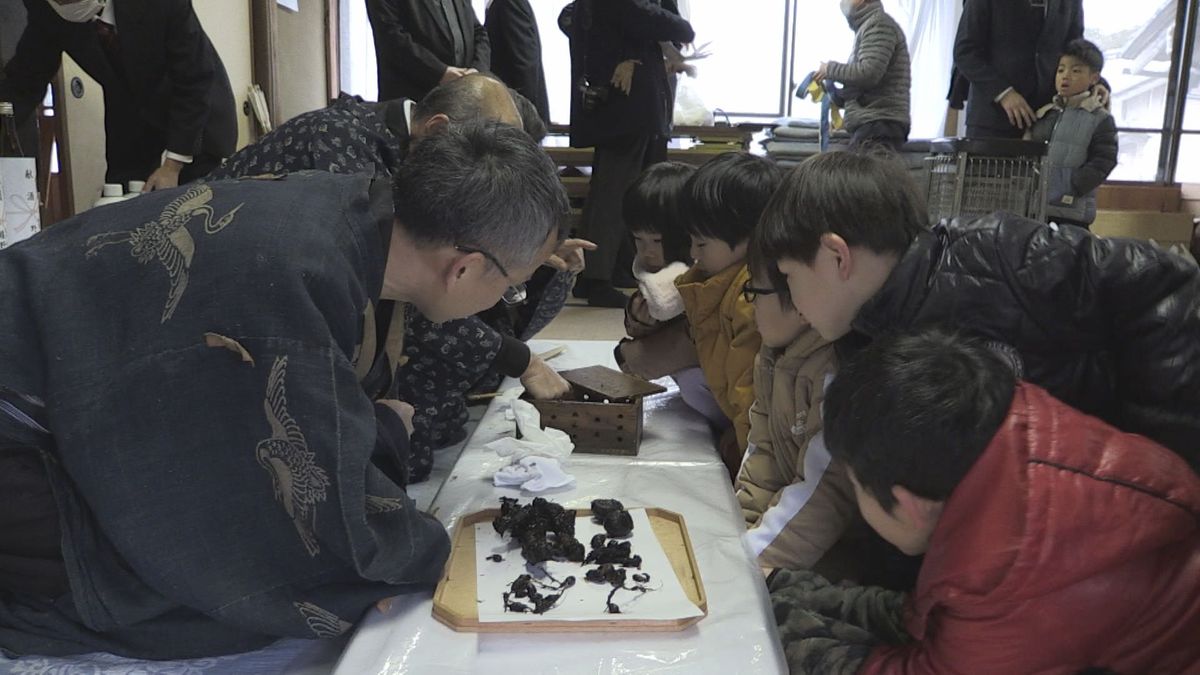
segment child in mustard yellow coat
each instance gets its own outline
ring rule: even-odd
[[[692,244],[693,267],[674,281],[684,302],[686,317],[705,382],[723,413],[730,419],[730,426],[723,431],[719,445],[722,458],[733,477],[737,474],[748,437],[750,408],[754,401],[753,373],[755,357],[761,344],[754,318],[754,307],[742,297],[742,287],[750,277],[745,264],[748,242],[760,215],[771,196],[782,181],[782,169],[766,159],[740,152],[720,155],[699,169],[689,180],[686,188],[683,209]]]

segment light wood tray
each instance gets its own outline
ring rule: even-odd
[[[462,518],[454,532],[451,554],[434,596],[433,617],[458,632],[610,632],[617,631],[662,632],[680,631],[700,621],[707,613],[707,600],[683,517],[677,513],[657,508],[646,508],[653,531],[664,550],[687,597],[702,610],[703,616],[672,620],[598,619],[585,621],[541,620],[502,622],[483,622],[479,621],[477,600],[475,524],[490,521],[500,514],[499,509],[489,509]],[[590,509],[577,510],[577,516],[591,516]]]

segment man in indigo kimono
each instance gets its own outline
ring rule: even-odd
[[[443,526],[417,509],[396,480],[406,462],[408,432],[399,401],[372,402],[359,380],[385,357],[373,309],[382,302],[409,303],[435,321],[474,315],[526,280],[556,247],[567,204],[552,162],[523,132],[504,125],[461,124],[416,145],[394,177],[308,173],[267,180],[220,181],[159,192],[81,214],[0,254],[0,476],[10,483],[13,465],[26,482],[0,492],[0,522],[0,539],[0,648],[11,653],[52,655],[102,651],[143,658],[186,658],[254,649],[281,637],[331,637],[343,633],[381,598],[428,589],[439,577],[450,546]],[[42,533],[38,551],[22,534]]]
[[[516,305],[501,304],[479,315],[437,324],[416,311],[391,323],[405,332],[380,338],[392,344],[393,357],[388,367],[375,372],[364,384],[372,397],[387,395],[411,403],[415,411],[406,483],[426,480],[433,466],[434,450],[463,440],[467,415],[466,394],[473,390],[494,390],[504,376],[519,378],[534,397],[551,398],[563,395],[569,386],[558,374],[532,352],[524,341],[545,327],[560,311],[583,261],[578,242],[569,239],[550,265],[538,270],[528,284],[525,300]],[[346,95],[327,108],[302,114],[286,122],[259,141],[237,152],[207,178],[211,180],[314,169],[336,173],[367,171],[395,172],[412,143],[449,125],[468,121],[495,120],[530,130],[529,121],[541,126],[536,117],[526,120],[520,113],[510,89],[490,76],[473,74],[438,86],[419,102],[403,99],[371,103]],[[392,316],[390,306],[380,307],[380,323],[387,327]]]

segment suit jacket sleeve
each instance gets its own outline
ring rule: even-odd
[[[966,0],[955,41],[954,50],[955,67],[970,81],[972,86],[982,88],[988,100],[993,100],[1011,85],[993,66],[990,60],[990,30],[992,18],[990,8],[991,4],[990,0]]]
[[[1067,34],[1067,43],[1084,37],[1084,16],[1082,3],[1078,3],[1077,7],[1078,11],[1073,12],[1071,24]]]
[[[658,42],[665,41],[683,43],[691,43],[694,39],[694,31],[688,21],[664,8],[647,0],[616,0],[620,5],[621,29],[623,36],[627,38],[647,40]]]
[[[210,113],[209,97],[216,75],[216,65],[212,60],[220,57],[207,48],[207,40],[190,2],[179,3],[167,17],[166,34],[166,67],[171,83],[166,150],[183,155],[194,155],[199,151],[203,132]]]
[[[473,30],[474,51],[471,67],[483,72],[489,72],[491,68],[491,59],[490,40],[487,31],[478,19],[469,1],[463,4],[469,13]]]
[[[376,35],[386,37],[387,43],[383,51],[390,52],[390,60],[403,65],[404,71],[430,89],[436,86],[445,72],[447,65],[427,49],[416,42],[403,21],[397,6],[397,0],[367,0],[368,17],[376,28]]]
[[[506,53],[511,61],[508,65],[512,72],[524,74],[542,66],[540,53],[528,36],[536,34],[537,26],[536,19],[528,4],[519,2],[505,2],[503,8],[492,6],[497,10],[487,17],[487,30],[490,36],[495,36],[508,47]],[[496,0],[498,4],[504,0]]]
[[[46,87],[61,65],[62,44],[60,33],[47,24],[39,15],[46,9],[42,7],[33,8],[27,1],[29,21],[19,40],[13,56],[4,69],[4,78],[0,80],[0,100],[13,102],[16,120],[20,122],[27,118],[44,96]]]

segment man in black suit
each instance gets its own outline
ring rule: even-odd
[[[366,0],[367,13],[372,27],[376,49],[380,100],[403,98],[419,100],[437,85],[463,76],[472,72],[490,70],[490,47],[487,32],[477,19],[469,0]]]
[[[1059,57],[1068,43],[1082,36],[1084,27],[1082,0],[966,0],[955,43],[954,54],[956,68],[970,83],[967,105],[967,136],[978,138],[1018,138],[1036,121],[1034,111],[1051,101],[1055,90],[1055,74]]]
[[[6,79],[0,81],[0,100],[13,101],[18,119],[26,118],[43,98],[48,83],[59,68],[64,51],[104,88],[107,182],[146,181],[146,190],[171,187],[207,174],[236,148],[237,128],[233,97],[225,69],[192,9],[191,0],[33,0],[24,0],[28,21],[14,55],[5,68]]]
[[[493,0],[487,5],[485,24],[492,50],[492,72],[507,84],[533,103],[541,120],[548,124],[550,120],[548,95],[542,60],[542,49],[537,22],[529,0]]]
[[[570,38],[572,81],[570,144],[574,147],[595,147],[589,195],[583,217],[582,236],[598,244],[597,251],[587,253],[586,269],[574,288],[577,297],[586,297],[591,306],[623,307],[628,299],[611,285],[623,242],[628,247],[626,227],[621,216],[621,204],[625,190],[646,166],[666,159],[666,145],[672,117],[672,97],[660,42],[691,43],[694,39],[694,29],[673,10],[675,3],[656,0],[578,0],[566,6],[559,18],[560,27]]]

